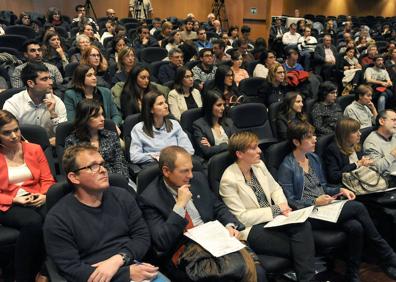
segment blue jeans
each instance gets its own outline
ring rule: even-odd
[[[154,280],[151,281],[153,282],[171,282],[171,280],[169,280],[166,276],[159,272],[157,276]]]

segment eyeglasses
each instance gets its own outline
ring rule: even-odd
[[[73,171],[75,173],[82,170],[87,169],[89,169],[91,173],[99,173],[101,168],[105,168],[104,163],[103,161],[102,163],[96,164],[96,163],[91,165],[80,168],[77,169]]]

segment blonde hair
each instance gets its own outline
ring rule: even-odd
[[[132,52],[135,57],[135,62],[134,66],[136,63],[136,54],[135,50],[131,47],[126,47],[119,51],[118,56],[118,63],[117,61],[118,69],[120,70],[124,70],[124,67],[123,58],[127,56]]]
[[[241,132],[235,133],[229,138],[228,149],[229,153],[236,159],[237,159],[236,153],[237,151],[244,152],[254,143],[258,143],[259,138],[258,137],[255,133],[248,131],[245,131]]]
[[[281,68],[285,71],[284,67],[278,62],[275,62],[270,68],[268,72],[268,78],[267,78],[270,83],[273,84],[275,83],[276,72],[279,67],[283,67]],[[283,85],[286,85],[286,76],[284,80],[281,84]]]

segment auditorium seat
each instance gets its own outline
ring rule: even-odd
[[[168,56],[168,53],[166,49],[165,48],[157,47],[145,47],[147,48],[143,48],[140,53],[140,61],[143,63],[150,64],[154,62],[161,61]]]
[[[11,34],[13,35],[6,35],[0,36],[0,47],[16,48],[20,51],[24,51],[22,49],[24,43],[27,39],[28,38],[26,36],[18,35]]]
[[[353,94],[348,94],[350,95],[342,96],[337,97],[337,102],[340,106],[343,112],[345,109],[345,108],[355,100],[355,95]]]
[[[264,103],[265,99],[264,92],[265,89],[267,84],[267,80],[263,78],[257,77],[251,77],[241,80],[238,87],[241,94],[244,95],[244,100],[243,98],[244,103]]]
[[[30,27],[22,25],[14,25],[10,26],[7,26],[5,30],[6,35],[19,35],[24,36],[28,39],[34,39],[37,35],[37,33]]]
[[[25,87],[20,87],[22,88],[11,88],[6,90],[2,92],[1,91],[0,100],[0,108],[2,109],[4,105],[5,102],[15,94],[16,94],[26,89]]]
[[[201,108],[195,108],[186,111],[182,113],[180,120],[180,124],[183,130],[185,131],[194,147],[196,153],[201,151],[200,150],[198,144],[195,144],[195,141],[193,133],[193,123],[200,118],[203,117],[203,109]]]

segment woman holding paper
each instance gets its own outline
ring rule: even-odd
[[[293,207],[298,209],[313,205],[320,206],[329,204],[339,196],[345,196],[349,201],[343,205],[339,215],[337,223],[314,219],[310,219],[311,224],[313,229],[341,229],[347,233],[348,242],[347,281],[360,281],[358,274],[365,240],[371,244],[376,252],[376,256],[380,259],[380,263],[385,273],[393,279],[396,279],[396,255],[388,244],[380,235],[370,218],[367,210],[363,204],[354,200],[355,196],[352,192],[344,188],[332,188],[327,186],[319,157],[314,153],[316,142],[316,138],[313,126],[306,122],[294,123],[289,125],[288,138],[293,151],[285,157],[278,171],[278,176],[279,182],[282,187],[289,202]]]
[[[314,275],[314,246],[311,228],[308,222],[297,224],[287,225],[270,228],[263,228],[264,225],[278,215],[286,215],[291,211],[281,187],[273,178],[260,158],[261,151],[258,145],[258,137],[250,132],[240,132],[231,136],[228,144],[230,153],[234,156],[235,162],[225,170],[220,183],[220,194],[231,212],[247,227],[240,233],[243,240],[247,240],[251,248],[258,254],[269,254],[289,258],[294,261],[294,267],[297,274],[298,281],[310,281]]]

